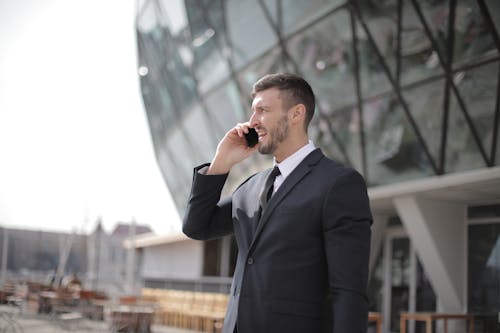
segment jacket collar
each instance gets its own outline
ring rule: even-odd
[[[268,221],[271,214],[276,207],[286,196],[294,186],[310,172],[314,166],[316,166],[324,156],[320,148],[316,148],[297,166],[273,195],[270,200],[265,210],[262,211],[258,226],[254,234],[252,242],[249,249],[251,249],[263,228]],[[268,169],[263,173],[263,177],[267,178],[272,169]]]

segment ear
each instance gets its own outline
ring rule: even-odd
[[[293,123],[302,123],[305,121],[306,109],[304,105],[302,104],[298,104],[294,106],[293,106],[290,113],[290,121]]]

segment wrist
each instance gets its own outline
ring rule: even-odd
[[[229,172],[231,168],[231,165],[227,165],[226,163],[221,163],[221,161],[218,161],[216,157],[211,163],[206,173],[208,175],[218,175],[230,173]]]

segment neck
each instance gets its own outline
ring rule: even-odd
[[[275,159],[277,163],[280,163],[306,145],[309,141],[307,133],[302,134],[304,135],[296,136],[291,136],[284,141],[280,145],[273,154]]]

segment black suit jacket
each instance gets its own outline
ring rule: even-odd
[[[266,170],[251,177],[238,187],[228,199],[219,200],[227,175],[202,175],[198,171],[201,167],[195,169],[191,194],[183,224],[183,232],[193,239],[206,240],[234,233],[239,251],[223,333],[233,333],[236,324],[238,333],[314,333],[318,332],[341,333],[366,333],[368,308],[366,293],[369,257],[371,216],[365,182],[360,174],[325,157],[319,148],[308,155],[286,179],[271,198],[266,209],[260,213],[258,197],[271,170]]]

